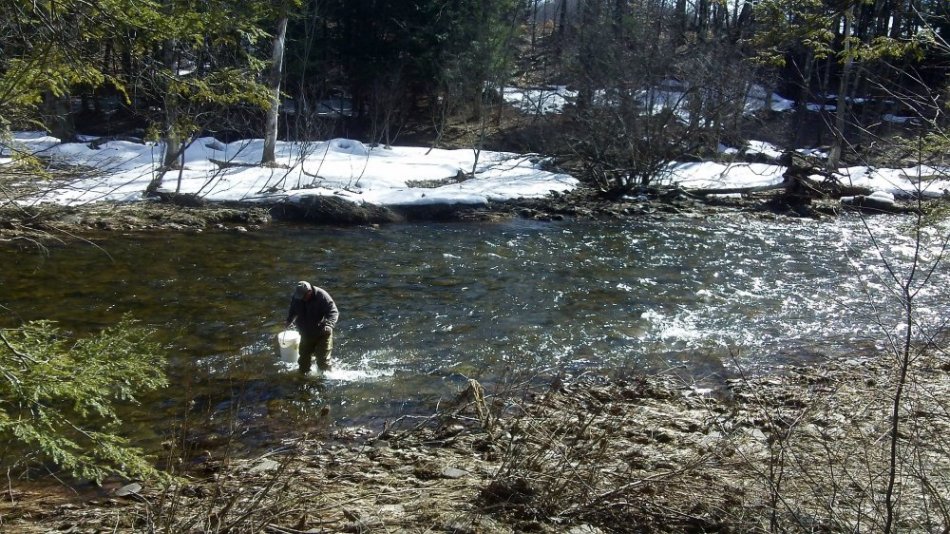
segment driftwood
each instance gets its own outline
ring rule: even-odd
[[[784,190],[785,200],[797,203],[807,203],[816,198],[838,198],[851,195],[869,195],[871,190],[864,187],[859,187],[843,184],[833,172],[824,167],[823,163],[819,159],[794,152],[785,152],[778,162],[787,167],[781,183],[769,185],[744,187],[697,189],[689,192],[696,196],[702,196],[732,194],[740,194],[745,195],[762,192],[778,190]],[[814,179],[818,175],[822,180]]]
[[[246,168],[257,167],[261,165],[257,164],[242,162],[226,161],[209,158],[209,161],[217,166],[222,169],[231,168],[236,168],[241,167]]]
[[[93,140],[88,143],[89,148],[96,150],[100,149],[102,145],[114,141],[124,141],[139,144],[143,144],[143,140],[137,137],[122,135],[117,135],[113,136],[107,136],[98,138]]]
[[[204,207],[207,203],[203,198],[197,195],[188,193],[179,193],[158,191],[154,195],[159,198],[161,202],[184,207]]]
[[[778,184],[759,186],[724,188],[717,188],[697,189],[689,190],[690,194],[697,196],[722,195],[731,194],[749,194],[773,190],[784,189],[788,186],[784,183]]]

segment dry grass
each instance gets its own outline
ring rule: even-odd
[[[722,396],[707,395],[672,377],[644,377],[628,380],[591,378],[565,383],[525,396],[493,396],[476,383],[435,415],[378,434],[362,429],[341,429],[332,435],[288,437],[281,448],[260,457],[211,459],[167,489],[147,487],[131,496],[90,499],[45,497],[40,507],[24,492],[8,491],[2,525],[24,532],[64,529],[151,532],[505,532],[654,532],[834,532],[879,530],[882,521],[881,486],[886,468],[886,418],[890,373],[884,362],[837,362],[786,370],[785,374],[732,380]],[[950,525],[950,451],[945,440],[950,427],[946,371],[918,362],[902,441],[898,530],[944,532]]]

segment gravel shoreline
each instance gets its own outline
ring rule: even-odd
[[[681,216],[699,218],[724,214],[741,214],[760,218],[805,217],[816,219],[834,217],[848,210],[835,199],[814,199],[804,203],[799,199],[788,199],[780,191],[728,197],[696,197],[680,189],[653,189],[634,196],[615,199],[587,187],[572,192],[534,199],[518,199],[481,205],[380,206],[360,205],[333,197],[308,197],[299,202],[267,204],[253,203],[207,203],[189,196],[164,195],[160,198],[131,203],[104,202],[72,207],[42,204],[31,207],[17,207],[12,202],[0,208],[0,241],[42,242],[50,239],[61,240],[111,232],[160,232],[165,231],[198,232],[219,230],[244,232],[259,229],[277,220],[306,224],[361,225],[435,221],[442,222],[494,222],[519,218],[540,221],[612,221]],[[916,205],[903,203],[889,213],[907,213],[916,210]]]
[[[58,494],[9,486],[0,507],[4,526],[20,532],[191,531],[277,532],[573,532],[645,532],[880,531],[883,513],[879,497],[887,472],[890,396],[894,383],[888,357],[877,360],[834,360],[761,376],[733,378],[721,392],[708,391],[671,375],[608,377],[587,376],[556,381],[545,389],[504,396],[485,391],[476,381],[432,416],[377,432],[359,428],[335,428],[330,414],[287,438],[273,452],[250,458],[209,456],[169,487],[138,481],[115,481],[94,493]],[[913,368],[913,394],[908,398],[904,433],[899,441],[902,459],[900,531],[937,531],[948,524],[938,505],[950,502],[950,457],[943,441],[949,430],[947,367],[918,359]]]

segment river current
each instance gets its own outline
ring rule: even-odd
[[[334,227],[273,224],[260,231],[237,233],[103,235],[92,244],[53,245],[47,251],[0,249],[4,257],[0,286],[5,328],[20,320],[53,319],[69,332],[87,334],[114,323],[126,312],[151,327],[168,351],[171,388],[145,396],[125,415],[141,443],[154,448],[189,419],[208,432],[250,448],[270,446],[281,428],[312,423],[321,409],[329,406],[334,423],[378,426],[396,419],[426,415],[475,379],[492,391],[547,380],[556,374],[674,372],[698,383],[716,383],[740,370],[757,371],[844,355],[873,356],[882,353],[886,334],[899,332],[900,305],[882,257],[901,275],[916,248],[906,232],[907,218],[871,218],[871,234],[857,216],[830,220],[767,220],[732,215],[712,218],[637,219],[619,224],[511,221],[497,224],[420,224],[373,227]],[[282,328],[294,282],[307,279],[331,292],[341,312],[334,348],[334,371],[322,379],[303,379],[278,357],[276,335]],[[917,297],[922,322],[932,324],[947,316],[947,265],[940,265]]]

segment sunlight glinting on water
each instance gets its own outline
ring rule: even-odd
[[[636,337],[626,338],[626,351],[643,354],[645,360],[660,347],[683,354],[693,352],[700,355],[712,347],[745,353],[752,365],[794,355],[798,347],[808,353],[833,355],[851,342],[867,342],[877,335],[877,314],[888,313],[870,306],[862,284],[854,282],[865,272],[882,273],[880,257],[869,245],[862,226],[844,224],[834,229],[817,231],[813,222],[779,225],[758,221],[746,221],[742,226],[726,224],[701,237],[707,241],[698,243],[686,228],[659,229],[650,239],[638,234],[626,239],[627,250],[618,255],[637,259],[634,263],[620,266],[614,274],[620,277],[612,286],[627,296],[628,306],[642,310],[632,317],[644,324]],[[912,249],[887,227],[880,238],[894,245],[888,250],[907,258]],[[941,285],[932,283],[917,296],[923,303],[944,293]],[[871,298],[889,298],[891,293],[884,284],[869,285]],[[856,247],[860,254],[858,266],[841,261]],[[592,266],[589,258],[583,264],[586,269],[608,268],[611,261],[606,259]],[[591,240],[582,240],[572,252],[576,254],[582,248],[591,248]],[[937,318],[938,311],[921,309],[921,317]]]
[[[189,413],[193,395],[201,408],[237,410],[243,399],[248,420],[265,412],[280,421],[311,416],[320,403],[338,403],[343,417],[391,416],[418,409],[464,388],[471,377],[490,387],[505,387],[562,372],[652,372],[677,367],[699,376],[725,375],[736,365],[748,369],[809,362],[829,355],[879,354],[888,336],[902,332],[899,292],[881,257],[882,252],[899,277],[907,275],[915,250],[904,217],[870,218],[878,250],[859,219],[845,216],[825,221],[734,217],[647,219],[610,224],[511,222],[500,224],[391,225],[378,228],[336,228],[284,225],[245,235],[113,236],[101,241],[109,257],[91,247],[54,249],[48,257],[23,258],[18,269],[0,270],[0,283],[8,294],[3,304],[24,317],[55,319],[74,332],[87,332],[113,323],[128,310],[156,330],[157,339],[169,348],[173,399],[165,399],[168,412]],[[327,288],[340,306],[341,319],[334,339],[334,371],[313,385],[300,386],[293,366],[280,362],[274,335],[282,329],[291,287],[302,278]],[[948,316],[948,267],[943,263],[922,286],[927,267],[916,272],[915,314],[923,329],[943,324]],[[939,258],[947,227],[925,235],[924,259]],[[81,289],[74,283],[75,272],[85,273]]]

